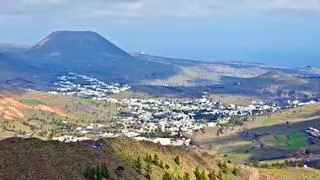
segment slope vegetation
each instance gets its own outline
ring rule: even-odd
[[[96,141],[88,141],[73,143],[64,143],[52,141],[43,141],[36,139],[27,139],[11,138],[0,141],[0,159],[1,163],[0,174],[0,179],[101,179],[183,179],[209,179],[209,172],[211,178],[228,179],[284,179],[281,173],[276,173],[272,169],[264,170],[243,166],[237,167],[229,163],[225,163],[221,162],[212,156],[208,154],[188,149],[184,149],[179,147],[173,147],[163,146],[146,142],[140,142],[123,138],[108,139]],[[319,177],[319,173],[311,169],[307,171],[303,171],[299,169],[294,169],[302,175],[302,176],[312,172],[312,177]]]

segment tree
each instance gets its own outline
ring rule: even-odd
[[[194,172],[194,174],[197,180],[199,178],[201,173],[200,172],[199,168],[198,166]]]
[[[98,166],[96,166],[95,173],[96,180],[102,180],[101,168],[98,164]]]
[[[148,154],[147,154],[144,160],[146,161],[144,162],[151,163],[152,163],[152,156]]]
[[[87,168],[83,174],[84,178],[90,180],[95,178],[95,173],[94,169],[88,168]]]
[[[210,171],[208,175],[209,179],[210,180],[216,180],[216,177],[214,169],[211,173]]]
[[[142,165],[141,160],[139,155],[135,163],[136,168],[137,168],[140,172],[142,168]]]
[[[290,162],[287,160],[284,161],[284,166],[286,167],[290,166]]]
[[[101,175],[102,177],[107,179],[111,178],[111,176],[110,172],[104,163],[101,167]]]
[[[151,179],[152,169],[151,164],[149,163],[148,163],[145,170],[146,170],[147,175],[146,176],[149,180],[150,177]],[[149,178],[148,178],[148,177],[149,177]]]
[[[232,173],[235,177],[236,176],[240,175],[240,173],[239,169],[235,168],[233,168]]]
[[[196,180],[206,180],[205,172],[203,171],[201,172],[198,166],[194,172],[194,174],[196,178]]]
[[[164,165],[162,160],[161,159],[159,166],[160,168],[164,169]]]
[[[302,160],[300,160],[297,162],[297,166],[300,167],[304,167],[304,164]]]
[[[167,172],[163,175],[162,179],[165,180],[172,180],[173,179],[169,173]]]
[[[189,173],[185,173],[183,177],[183,180],[190,180],[190,174]]]
[[[223,176],[222,171],[219,171],[219,172],[218,176],[217,176],[219,180],[223,180]]]
[[[177,157],[173,160],[178,164],[176,165],[180,165],[181,161],[180,156],[176,156]]]
[[[159,158],[156,152],[154,155],[153,161],[154,165],[158,166],[159,164]]]

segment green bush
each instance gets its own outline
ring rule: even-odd
[[[159,158],[157,154],[154,154],[153,163],[154,165],[159,166],[160,162],[159,164]]]
[[[181,162],[180,156],[176,156],[176,158],[174,160],[178,166],[179,164],[180,166]]]
[[[216,180],[216,177],[214,169],[213,171],[208,174],[209,180]]]
[[[164,180],[172,180],[173,179],[171,175],[167,172],[167,173],[164,174],[162,178]]]
[[[190,180],[190,174],[189,173],[185,173],[183,177],[183,180]]]
[[[204,171],[200,171],[199,167],[198,166],[194,172],[194,174],[196,178],[196,180],[206,180],[205,172]]]
[[[235,168],[233,168],[232,173],[234,176],[239,176],[240,174],[240,173],[239,169]]]
[[[136,168],[137,168],[140,172],[142,168],[142,163],[139,155],[135,163]]]

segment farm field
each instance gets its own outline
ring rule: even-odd
[[[319,104],[281,111],[270,115],[258,117],[256,119],[246,122],[246,124],[240,127],[224,127],[222,135],[217,136],[217,128],[209,128],[205,130],[205,133],[199,131],[193,138],[194,142],[204,148],[209,148],[219,156],[223,158],[237,163],[252,162],[257,160],[261,161],[285,158],[290,156],[294,156],[300,149],[308,150],[312,153],[319,153],[320,143],[319,139],[310,136],[304,132],[309,127],[320,128],[320,118],[318,117],[320,110]]]

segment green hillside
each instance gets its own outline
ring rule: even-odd
[[[185,149],[178,147],[163,146],[147,142],[133,140],[125,138],[117,138],[94,141],[86,141],[74,143],[65,143],[54,141],[42,141],[38,139],[29,139],[11,138],[0,141],[0,160],[1,164],[0,173],[0,179],[202,179],[246,179],[252,172],[257,177],[265,177],[275,179],[282,179],[281,174],[271,168],[269,169],[256,169],[251,167],[243,166],[237,167],[233,164],[220,161],[213,156],[205,152],[199,150]],[[296,168],[296,172],[305,173],[307,176],[311,171],[313,176],[320,177],[318,172],[311,169],[304,171]]]

